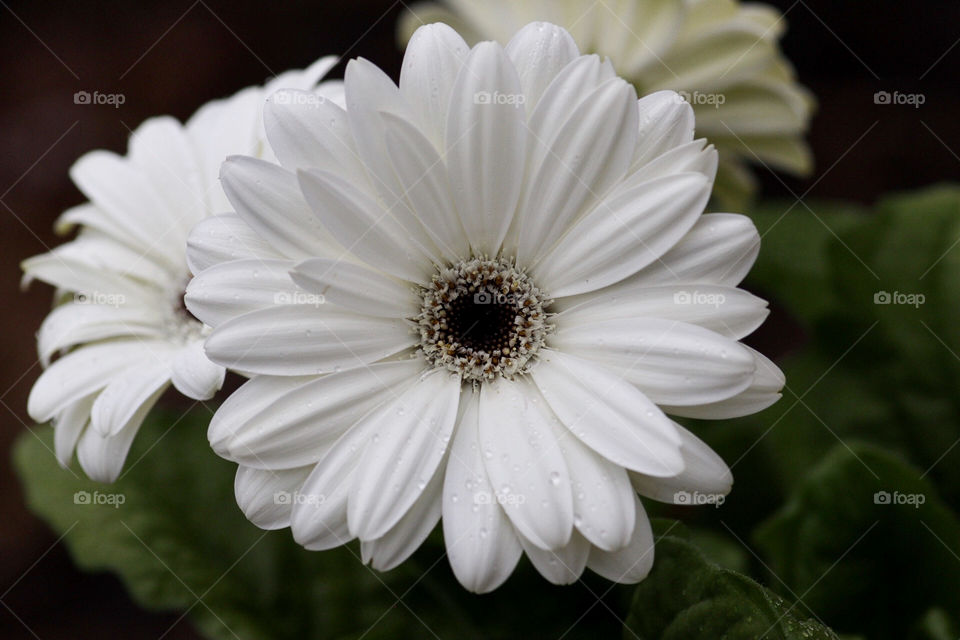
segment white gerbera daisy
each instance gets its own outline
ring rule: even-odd
[[[479,593],[494,589],[508,577],[523,551],[552,583],[574,582],[586,566],[614,581],[635,582],[645,577],[652,563],[651,529],[637,493],[672,502],[680,491],[722,495],[731,488],[731,473],[716,453],[665,414],[716,418],[752,413],[776,401],[783,380],[774,365],[737,341],[759,326],[767,314],[764,302],[736,287],[757,254],[759,238],[749,219],[733,214],[702,215],[716,168],[717,153],[693,135],[693,112],[675,94],[663,91],[638,101],[634,89],[596,56],[581,56],[571,36],[558,26],[541,23],[528,25],[504,48],[490,41],[470,49],[455,31],[439,23],[418,30],[406,51],[399,87],[368,61],[352,60],[345,75],[346,110],[328,101],[308,104],[294,92],[279,92],[264,108],[267,136],[280,164],[237,156],[224,163],[220,179],[237,213],[204,220],[190,237],[191,264],[204,267],[187,288],[186,306],[214,329],[205,346],[211,360],[256,375],[224,403],[210,424],[209,438],[216,453],[239,464],[235,496],[249,519],[267,529],[290,527],[297,542],[317,551],[360,539],[364,559],[382,571],[398,565],[419,546],[441,518],[453,572],[464,586]]]
[[[183,295],[190,273],[185,259],[188,232],[201,218],[230,209],[217,180],[220,164],[229,154],[243,153],[272,158],[263,135],[261,112],[265,96],[285,86],[310,90],[335,63],[335,58],[325,58],[303,71],[286,72],[263,87],[249,87],[230,98],[205,105],[184,126],[169,116],[148,120],[133,132],[127,157],[96,150],[81,157],[71,169],[72,180],[90,201],[67,211],[58,221],[58,232],[67,233],[79,226],[77,239],[23,263],[25,284],[37,278],[57,287],[56,306],[43,323],[38,334],[39,356],[46,369],[31,390],[27,412],[38,422],[54,421],[56,456],[65,467],[76,450],[81,467],[94,480],[111,482],[118,477],[130,446],[148,411],[171,383],[183,395],[198,400],[210,398],[222,385],[225,369],[207,360],[201,345],[207,329],[183,308]],[[342,95],[339,83],[332,83],[323,90]]]
[[[440,4],[414,4],[401,23],[401,37],[407,38],[422,23],[441,21],[455,26],[470,42],[491,39],[506,42],[523,25],[535,20],[546,20],[568,28],[582,50],[610,57],[620,74],[632,81],[641,95],[667,89],[678,91],[695,109],[698,134],[719,148],[721,161],[713,194],[723,206],[744,207],[757,185],[746,163],[759,161],[780,170],[804,176],[812,170],[812,156],[804,140],[815,103],[810,93],[796,82],[793,69],[778,47],[786,26],[782,16],[775,8],[757,3],[734,0],[439,0]]]

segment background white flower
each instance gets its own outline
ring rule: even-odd
[[[440,2],[413,4],[400,23],[401,38],[407,39],[420,24],[439,21],[453,25],[470,42],[491,39],[506,43],[520,27],[534,20],[547,20],[569,29],[582,50],[610,57],[620,74],[632,81],[641,95],[667,89],[678,91],[696,112],[697,133],[719,148],[721,161],[714,189],[714,196],[722,206],[743,209],[757,185],[747,163],[759,163],[802,176],[812,171],[812,155],[804,139],[815,104],[812,95],[796,82],[793,69],[778,47],[787,24],[774,6],[735,0],[440,0]]]
[[[345,75],[345,109],[329,100],[308,104],[293,90],[273,95],[264,111],[267,136],[280,164],[244,157],[230,158],[221,169],[223,186],[237,213],[205,220],[191,233],[189,255],[196,274],[185,295],[188,309],[214,329],[206,342],[207,355],[219,364],[256,375],[223,404],[210,424],[209,439],[216,453],[239,464],[235,496],[248,518],[265,529],[291,527],[294,538],[309,549],[329,549],[359,537],[365,562],[386,571],[415,551],[442,517],[446,548],[455,574],[464,586],[478,593],[494,589],[508,577],[523,551],[546,578],[556,583],[574,582],[586,567],[614,581],[635,582],[647,575],[653,560],[651,528],[636,492],[671,503],[687,493],[725,495],[733,480],[727,466],[704,443],[665,415],[724,417],[756,412],[777,400],[783,379],[773,363],[737,342],[764,321],[766,303],[736,287],[756,257],[760,240],[749,218],[731,214],[702,215],[718,163],[715,149],[694,138],[693,111],[671,91],[642,98],[598,56],[581,56],[569,32],[541,22],[524,27],[506,47],[488,41],[470,49],[455,31],[439,23],[417,30],[406,52],[399,87],[368,61],[352,60]]]
[[[29,416],[40,422],[54,420],[56,457],[66,467],[76,450],[81,467],[93,480],[112,481],[118,477],[131,444],[146,415],[170,383],[185,396],[199,400],[210,398],[223,383],[224,369],[207,360],[201,345],[206,328],[186,311],[182,298],[189,274],[186,258],[186,239],[191,227],[204,217],[230,209],[218,182],[219,165],[232,152],[272,158],[263,134],[261,112],[265,96],[285,86],[310,90],[337,61],[329,56],[303,70],[284,73],[261,87],[250,87],[229,98],[204,105],[184,126],[170,116],[147,120],[132,133],[127,156],[96,150],[81,157],[70,170],[73,181],[90,201],[64,212],[56,227],[64,235],[79,227],[78,238],[49,252],[23,261],[24,284],[38,278],[57,287],[56,305],[38,332],[38,352],[46,369],[32,389],[28,404]],[[343,95],[340,82],[323,85],[332,96]]]

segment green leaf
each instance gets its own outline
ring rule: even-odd
[[[878,395],[889,399],[897,414],[896,423],[901,427],[896,447],[925,469],[933,467],[932,474],[949,502],[960,508],[960,450],[954,446],[960,438],[960,400],[955,382],[960,374],[960,242],[960,188],[938,187],[916,193],[889,198],[879,205],[875,223],[855,230],[843,237],[851,250],[833,246],[832,253],[837,285],[847,304],[836,310],[834,322],[822,332],[830,331],[841,340],[874,325],[849,364]],[[861,259],[871,266],[877,278],[859,276],[854,263]]]
[[[747,577],[714,564],[692,543],[668,529],[657,541],[655,563],[650,575],[637,586],[624,637],[649,640],[837,640],[836,634],[808,616],[800,607],[791,605]]]
[[[765,294],[784,307],[807,328],[823,315],[837,307],[841,303],[831,282],[833,275],[828,260],[829,252],[842,232],[862,226],[871,219],[862,208],[852,204],[835,202],[810,202],[805,204],[777,201],[763,203],[751,215],[761,236],[761,249],[756,262],[748,277],[747,285]]]
[[[781,510],[759,529],[755,537],[774,574],[794,593],[803,594],[803,602],[839,631],[865,633],[870,638],[906,639],[931,606],[938,606],[956,618],[960,610],[960,522],[939,497],[935,489],[919,469],[870,444],[837,445],[823,461],[812,469]]]

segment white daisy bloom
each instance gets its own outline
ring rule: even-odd
[[[743,207],[757,187],[747,163],[763,163],[775,169],[803,176],[812,171],[812,155],[804,140],[815,105],[812,95],[796,82],[794,70],[778,48],[786,26],[783,17],[774,7],[757,3],[726,0],[443,0],[414,5],[404,16],[400,28],[402,38],[408,38],[422,23],[440,21],[453,25],[469,42],[491,39],[506,43],[520,27],[534,20],[546,20],[568,28],[582,50],[610,57],[618,72],[633,83],[641,95],[668,89],[678,91],[695,109],[698,134],[719,148],[721,161],[713,195],[724,206]]]
[[[750,219],[734,214],[702,215],[717,165],[716,150],[693,137],[693,111],[669,91],[638,99],[634,89],[597,56],[581,56],[568,31],[539,22],[523,28],[506,48],[489,41],[470,48],[452,28],[438,23],[417,30],[406,52],[399,87],[367,60],[353,60],[346,69],[344,109],[329,101],[307,105],[289,90],[270,98],[264,112],[267,136],[280,165],[243,156],[229,159],[220,176],[236,214],[207,219],[191,233],[189,255],[198,272],[186,291],[187,308],[213,328],[205,349],[214,362],[255,375],[223,404],[211,422],[208,437],[217,454],[237,463],[236,498],[250,520],[267,529],[290,527],[297,542],[317,551],[360,539],[363,559],[385,571],[407,559],[441,519],[450,562],[459,581],[471,591],[488,592],[506,580],[524,551],[548,581],[569,584],[587,567],[616,582],[639,582],[653,563],[651,528],[637,493],[671,502],[693,493],[724,495],[733,483],[727,465],[701,441],[667,416],[726,417],[753,413],[775,402],[784,379],[773,364],[738,341],[763,323],[766,303],[737,287],[757,255],[759,237]]]
[[[229,154],[242,153],[273,159],[263,132],[261,112],[266,96],[285,86],[311,90],[337,61],[332,57],[320,60],[306,70],[284,73],[262,87],[250,87],[227,99],[206,104],[184,126],[170,116],[148,120],[132,133],[127,156],[96,150],[81,157],[71,169],[71,178],[89,201],[65,212],[57,222],[57,231],[66,234],[79,227],[77,239],[22,263],[25,285],[36,278],[57,287],[56,305],[37,333],[39,356],[46,369],[31,390],[27,409],[33,420],[54,422],[56,455],[63,466],[70,465],[75,450],[82,469],[93,479],[110,483],[118,477],[132,442],[147,413],[171,383],[182,395],[199,400],[209,399],[223,384],[224,368],[207,360],[201,345],[208,330],[185,310],[183,296],[190,274],[186,259],[186,240],[191,228],[202,218],[231,208],[218,183],[219,166]],[[324,94],[342,95],[341,83],[328,83],[322,86]]]

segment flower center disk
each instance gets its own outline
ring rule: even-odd
[[[527,371],[552,327],[548,322],[545,310],[551,302],[513,262],[501,259],[494,260],[475,258],[439,270],[430,283],[421,289],[422,307],[416,319],[421,339],[421,351],[429,362],[457,373],[464,379],[475,381],[492,380],[499,376],[510,378]]]

